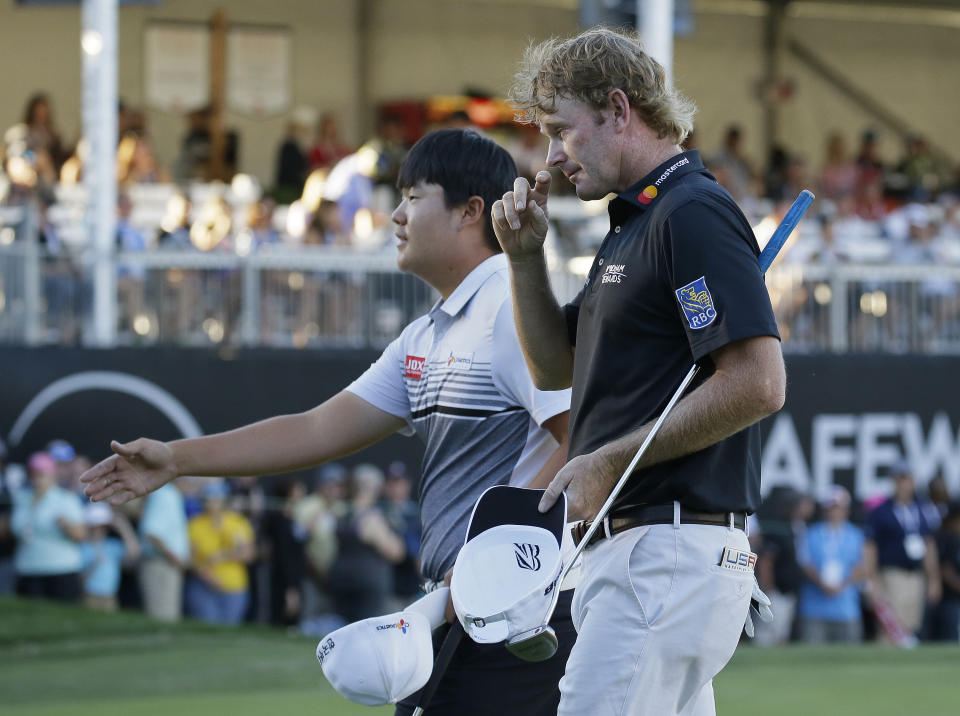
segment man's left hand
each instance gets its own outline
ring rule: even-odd
[[[556,501],[562,492],[566,492],[568,504],[568,520],[591,519],[595,517],[608,497],[619,476],[609,460],[604,457],[599,450],[572,459],[558,472],[547,488],[539,504],[539,511],[546,512]]]

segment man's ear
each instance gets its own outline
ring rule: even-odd
[[[485,201],[479,196],[474,195],[469,198],[466,203],[461,206],[461,229],[474,224],[482,224],[484,217]]]
[[[608,95],[608,107],[612,114],[615,129],[622,132],[628,125],[630,121],[632,109],[630,105],[629,100],[623,91],[619,89],[612,89]]]

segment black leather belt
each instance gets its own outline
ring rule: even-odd
[[[674,524],[674,504],[659,504],[628,508],[606,517],[603,524],[595,531],[587,546],[593,545],[600,540],[635,527],[656,524]],[[698,524],[728,526],[744,530],[746,522],[746,513],[711,513],[694,511],[681,507],[679,521],[683,524]],[[574,525],[571,530],[574,541],[578,544],[589,529],[593,521],[583,521]]]

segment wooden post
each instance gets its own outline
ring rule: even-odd
[[[231,178],[227,175],[224,160],[226,141],[225,133],[226,51],[227,16],[223,10],[216,10],[210,18],[210,112],[208,128],[210,134],[211,150],[206,170],[206,179],[227,181]]]

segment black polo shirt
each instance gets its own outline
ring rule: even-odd
[[[609,203],[610,228],[593,263],[586,284],[574,301],[564,307],[571,342],[575,347],[569,458],[588,453],[658,417],[694,361],[702,363],[694,388],[714,372],[709,353],[731,342],[751,337],[779,335],[758,261],[759,249],[750,225],[728,192],[704,168],[697,151],[690,151],[671,158]],[[755,511],[760,501],[760,429],[755,425],[699,452],[636,471],[614,505],[614,510],[634,505],[679,502],[688,509],[703,511]]]

